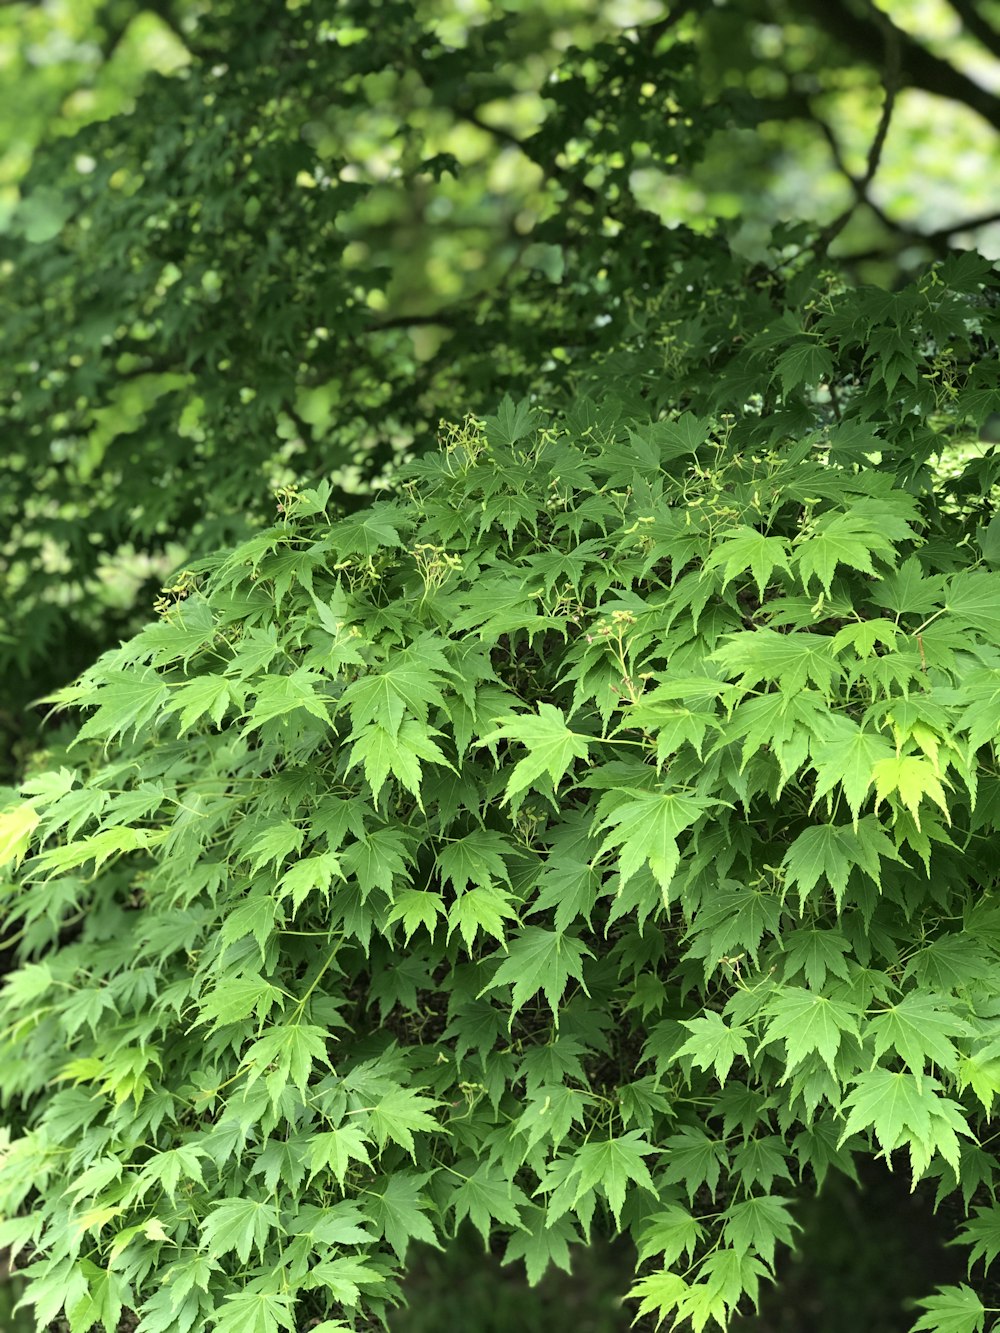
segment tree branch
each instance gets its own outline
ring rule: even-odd
[[[901,52],[898,30],[887,21],[883,27],[885,50],[884,99],[879,123],[868,154],[864,175],[856,180],[843,163],[841,168],[851,182],[855,192],[855,200],[822,231],[815,247],[818,255],[825,254],[831,244],[847,225],[859,205],[868,202],[868,190],[877,172],[892,116],[899,84]],[[836,142],[831,130],[829,140],[836,149]],[[839,149],[835,153],[835,160],[841,161]]]
[[[1000,58],[1000,34],[980,13],[976,7],[974,0],[948,0],[950,6],[960,18],[965,29],[994,55]]]
[[[873,52],[883,45],[885,31],[891,32],[899,43],[901,85],[918,87],[933,94],[964,103],[1000,130],[1000,97],[984,88],[945,60],[931,53],[879,11],[873,11],[878,17],[865,17],[856,13],[845,0],[797,0],[796,7],[799,13],[822,28],[851,51],[855,57],[871,63]]]

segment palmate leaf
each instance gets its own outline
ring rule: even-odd
[[[15,868],[20,864],[30,844],[32,834],[39,823],[40,815],[29,802],[22,802],[12,808],[0,813],[0,868],[12,863]]]
[[[853,1089],[844,1103],[844,1109],[849,1112],[840,1140],[841,1144],[853,1133],[871,1129],[886,1155],[902,1145],[909,1149],[914,1181],[922,1176],[934,1155],[938,1154],[958,1173],[960,1148],[958,1136],[972,1137],[971,1132],[958,1104],[940,1095],[940,1082],[928,1075],[920,1076],[880,1068],[858,1075]]]
[[[330,1065],[326,1049],[329,1034],[318,1026],[294,1022],[277,1025],[250,1046],[244,1057],[244,1063],[248,1071],[247,1085],[251,1086],[263,1074],[270,1069],[277,1081],[288,1081],[301,1092],[305,1093],[314,1064]]]
[[[339,703],[348,707],[354,734],[360,734],[368,723],[374,722],[395,738],[405,715],[425,722],[430,705],[444,703],[444,697],[435,681],[441,678],[428,661],[422,661],[418,650],[401,655],[379,671],[363,675],[345,689]]]
[[[953,1070],[959,1057],[952,1037],[970,1035],[973,1030],[950,1008],[948,998],[913,990],[890,1008],[873,1016],[867,1025],[866,1034],[873,1038],[876,1059],[892,1050],[914,1074],[920,1075],[928,1064],[934,1064],[942,1069]]]
[[[828,700],[833,694],[834,684],[843,676],[843,669],[831,649],[831,640],[822,635],[797,631],[781,633],[771,629],[756,629],[728,635],[724,644],[710,655],[728,678],[739,677],[738,685],[746,694],[764,682],[773,682],[784,692],[793,693],[804,689],[811,684]]]
[[[522,929],[510,945],[508,954],[480,995],[501,985],[512,984],[512,1001],[511,1020],[530,998],[541,990],[557,1022],[560,1000],[570,980],[575,978],[586,991],[583,975],[583,959],[592,955],[590,949],[574,936],[533,926]]]
[[[309,1162],[311,1175],[314,1176],[321,1171],[329,1171],[339,1183],[343,1187],[351,1161],[357,1161],[363,1166],[370,1166],[370,1158],[365,1136],[361,1126],[355,1121],[347,1121],[339,1127],[313,1135],[309,1144]]]
[[[587,760],[589,753],[589,738],[569,730],[561,709],[540,701],[537,714],[509,721],[479,741],[478,745],[492,745],[500,738],[520,741],[530,751],[514,768],[507,782],[504,800],[509,801],[536,781],[542,774],[547,774],[553,786],[558,784],[577,758]]]
[[[730,1204],[724,1214],[724,1240],[738,1255],[753,1249],[772,1270],[776,1244],[792,1245],[795,1230],[802,1227],[788,1214],[789,1202],[779,1196],[759,1195]]]
[[[738,574],[750,572],[761,600],[776,568],[791,573],[788,543],[781,537],[767,536],[745,525],[739,525],[727,533],[722,541],[712,552],[702,567],[706,573],[723,568],[723,590]]]
[[[898,505],[872,499],[855,500],[848,513],[826,512],[817,519],[813,530],[801,538],[795,553],[798,572],[807,591],[814,577],[818,580],[826,595],[831,596],[833,579],[838,566],[843,565],[870,575],[876,575],[873,555],[891,564],[895,563],[896,543],[915,536],[914,530],[900,512]],[[912,514],[912,506],[906,504],[906,512]]]
[[[366,1192],[364,1206],[372,1225],[378,1234],[384,1237],[401,1262],[405,1260],[410,1244],[420,1242],[441,1248],[433,1225],[427,1214],[433,1207],[424,1189],[431,1173],[418,1173],[397,1168],[377,1188]]]
[[[840,717],[834,720],[836,729],[829,738],[820,742],[813,750],[813,763],[816,773],[813,805],[832,790],[835,785],[840,784],[855,822],[874,782],[876,765],[894,758],[894,749],[890,742],[881,734],[859,726],[849,719]]]
[[[420,801],[422,773],[421,760],[452,768],[451,764],[431,736],[441,734],[412,718],[404,718],[395,734],[374,723],[363,728],[356,738],[349,760],[349,769],[363,762],[365,775],[376,801],[390,773]]]
[[[976,1293],[964,1284],[939,1288],[938,1294],[916,1302],[925,1312],[913,1326],[911,1333],[983,1333],[986,1310]]]
[[[611,828],[599,849],[598,856],[613,847],[618,848],[618,867],[623,885],[644,865],[648,864],[661,888],[665,900],[680,858],[676,839],[681,832],[697,823],[707,809],[724,804],[719,800],[681,792],[635,792],[616,790],[605,795],[599,806],[595,830]]]
[[[638,1131],[631,1131],[618,1138],[587,1143],[576,1154],[568,1179],[577,1181],[574,1204],[589,1190],[596,1188],[603,1193],[619,1227],[627,1188],[631,1183],[654,1196],[658,1193],[643,1158],[657,1152],[656,1148],[644,1140]]]
[[[927,796],[939,806],[950,823],[950,813],[943,783],[933,764],[928,759],[912,755],[894,755],[876,762],[872,774],[876,790],[876,808],[890,796],[894,795],[911,814],[918,830],[920,826],[919,810],[922,799]]]
[[[521,1227],[510,1235],[503,1257],[505,1266],[519,1259],[523,1261],[529,1286],[536,1286],[551,1265],[569,1274],[572,1270],[570,1246],[579,1244],[579,1236],[571,1221],[565,1217],[557,1219],[548,1226],[545,1209],[529,1205],[521,1211]]]
[[[501,1171],[499,1166],[484,1162],[470,1175],[463,1179],[451,1199],[456,1225],[467,1217],[483,1237],[484,1243],[488,1243],[491,1231],[496,1223],[518,1229],[522,1226],[521,1209],[528,1206],[529,1200],[522,1190]]]
[[[777,373],[781,381],[782,391],[786,394],[801,384],[817,384],[829,376],[833,369],[833,359],[829,350],[818,341],[806,341],[793,345],[779,357],[777,364]]]
[[[830,885],[839,909],[852,870],[859,867],[874,884],[881,885],[881,859],[899,862],[903,860],[876,816],[870,815],[857,821],[855,825],[815,824],[800,833],[785,854],[782,865],[789,886],[797,886],[801,905],[805,902],[820,881],[824,880]]]
[[[156,672],[110,671],[103,675],[99,688],[87,692],[86,701],[88,705],[97,704],[97,712],[86,721],[77,734],[74,744],[93,737],[110,741],[131,731],[134,737],[141,728],[158,716],[169,695],[168,689]]]
[[[288,1330],[293,1333],[297,1326],[291,1298],[287,1295],[252,1292],[245,1292],[227,1296],[219,1312],[216,1333],[277,1333],[281,1330]]]
[[[748,1251],[740,1253],[730,1248],[721,1248],[708,1255],[699,1270],[697,1280],[690,1285],[677,1305],[678,1320],[689,1319],[695,1333],[700,1333],[710,1321],[723,1330],[727,1328],[731,1316],[744,1296],[756,1305],[760,1280],[769,1276],[766,1268],[759,1258]]]
[[[858,1011],[846,1002],[797,987],[784,985],[766,1007],[768,1021],[765,1028],[764,1043],[784,1038],[786,1049],[786,1079],[795,1067],[815,1052],[834,1073],[835,1059],[845,1035],[858,1037]]]
[[[724,1084],[736,1057],[748,1060],[748,1047],[749,1031],[741,1027],[731,1028],[722,1016],[713,1010],[706,1010],[704,1014],[694,1020],[682,1020],[682,1025],[692,1034],[677,1052],[675,1058],[690,1057],[696,1067],[703,1070],[712,1067],[720,1084]]]
[[[209,1256],[215,1258],[234,1251],[243,1263],[247,1263],[253,1248],[262,1253],[270,1233],[278,1227],[278,1213],[271,1202],[247,1198],[232,1198],[221,1201],[209,1210],[201,1227],[201,1237]]]
[[[1000,1252],[1000,1206],[993,1204],[988,1206],[978,1206],[973,1209],[974,1216],[966,1220],[962,1230],[956,1236],[956,1242],[970,1246],[971,1250],[968,1261],[969,1271],[981,1259],[986,1271],[990,1268]]]
[[[357,555],[370,559],[381,548],[399,548],[402,544],[399,528],[410,526],[410,521],[398,506],[388,503],[379,503],[334,524],[330,532],[329,543],[340,558]]]

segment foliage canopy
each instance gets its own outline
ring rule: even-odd
[[[957,226],[904,224],[871,195],[903,94],[922,87],[995,124],[993,103],[925,59],[893,17],[854,14],[878,34],[861,60],[839,4],[770,6],[681,4],[668,13],[550,5],[472,7],[466,20],[413,0],[329,6],[256,0],[250,6],[154,6],[170,39],[114,115],[81,115],[35,156],[0,236],[0,385],[15,443],[0,460],[4,540],[0,648],[24,676],[11,709],[43,687],[77,731],[34,755],[0,799],[0,892],[12,967],[0,994],[0,1240],[22,1258],[38,1325],[111,1332],[133,1311],[140,1333],[366,1329],[392,1308],[414,1243],[441,1244],[467,1223],[536,1281],[600,1230],[634,1242],[637,1321],[703,1330],[752,1305],[797,1231],[796,1198],[875,1155],[953,1202],[975,1282],[1000,1251],[992,1120],[1000,1091],[1000,919],[993,848],[1000,827],[1000,529],[996,448],[973,441],[1000,405],[997,272],[976,253],[940,257]],[[779,180],[778,117],[832,142],[845,199],[821,225],[728,223],[689,192],[753,131],[753,180]],[[95,596],[105,564],[124,555],[157,573],[184,557],[145,625],[129,602]],[[915,1327],[930,1333],[981,1333],[990,1310],[982,1282],[927,1294]],[[824,98],[842,83],[869,100],[860,170],[838,153]],[[95,5],[98,65],[129,37],[128,6]],[[735,56],[764,48],[780,29],[780,88]],[[871,242],[914,271],[887,286],[868,280]]]
[[[877,1152],[974,1208],[964,1233],[976,1262],[995,1255],[994,1156],[983,1145],[1000,1083],[995,882],[1000,578],[979,512],[992,487],[992,454],[943,479],[930,454],[942,431],[995,405],[994,312],[988,265],[967,255],[897,293],[830,291],[798,328],[785,315],[747,337],[738,366],[762,391],[748,406],[741,374],[714,379],[715,413],[656,410],[655,383],[639,370],[555,415],[506,398],[496,414],[449,427],[440,449],[406,467],[392,497],[331,522],[329,484],[283,491],[278,521],[228,551],[192,564],[152,623],[57,695],[89,712],[65,763],[30,775],[1,823],[6,860],[21,863],[7,909],[25,959],[3,990],[5,1096],[25,1113],[0,1172],[6,1240],[33,1250],[30,1293],[41,1327],[65,1308],[73,1333],[140,1311],[140,1330],[295,1328],[311,1313],[333,1332],[383,1311],[413,1240],[441,1240],[466,1218],[536,1277],[600,1225],[635,1239],[640,1314],[719,1325],[769,1277],[777,1248],[794,1239],[794,1192]],[[984,1307],[968,1288],[929,1298],[921,1329],[975,1330]],[[944,374],[940,346],[976,368]],[[843,384],[835,420],[818,382]],[[896,360],[865,355],[892,337]]]

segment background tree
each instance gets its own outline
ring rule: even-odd
[[[608,351],[650,347],[689,276],[739,288],[745,255],[764,273],[785,242],[780,222],[816,218],[829,228],[821,247],[857,259],[857,274],[885,282],[957,240],[994,244],[996,35],[990,6],[903,5],[890,17],[852,5],[570,5],[554,0],[529,6],[402,4],[343,5],[5,6],[8,216],[2,242],[3,390],[9,442],[1,465],[5,541],[0,646],[11,692],[7,724],[17,730],[28,698],[72,674],[123,631],[171,567],[260,523],[268,489],[297,475],[331,474],[345,506],[405,452],[426,447],[454,405],[485,412],[507,391],[562,392]]]

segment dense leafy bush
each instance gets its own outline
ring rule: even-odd
[[[442,1240],[466,1219],[534,1279],[599,1228],[634,1238],[640,1316],[718,1323],[755,1294],[795,1232],[795,1193],[875,1152],[973,1209],[963,1234],[977,1263],[998,1253],[989,1122],[1000,1085],[1000,930],[994,842],[1000,823],[1000,579],[983,514],[994,498],[992,451],[937,466],[953,430],[996,409],[995,320],[987,265],[956,260],[900,293],[829,291],[800,324],[786,315],[761,327],[713,384],[708,361],[689,366],[710,411],[657,410],[653,350],[615,362],[600,388],[555,417],[524,401],[444,428],[440,450],[409,466],[393,496],[346,518],[328,514],[329,483],[281,491],[275,523],[234,549],[195,563],[161,598],[159,620],[101,659],[55,702],[91,710],[68,756],[40,760],[0,819],[8,921],[23,960],[3,989],[0,1085],[13,1125],[0,1170],[1,1241],[23,1252],[40,1329],[64,1311],[74,1333],[139,1312],[141,1333],[365,1327],[393,1303],[412,1242]],[[929,1297],[920,1328],[961,1333],[982,1326],[981,1300],[965,1286]]]

